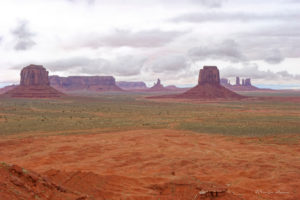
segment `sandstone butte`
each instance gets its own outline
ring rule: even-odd
[[[22,69],[21,74],[21,78],[20,85],[6,92],[3,96],[21,98],[54,98],[63,96],[63,94],[50,86],[48,71],[41,65],[34,65],[32,64]]]
[[[81,91],[83,90],[100,92],[105,91],[122,91],[122,89],[116,85],[116,82],[114,77],[110,76],[74,76],[64,77],[54,76],[50,76],[50,85],[56,89],[60,91]]]
[[[205,66],[200,70],[199,75],[198,82],[197,86],[196,86],[181,94],[173,95],[168,95],[153,97],[149,97],[152,98],[169,98],[190,99],[239,99],[246,98],[226,88],[220,84],[220,74],[218,68],[215,66]]]

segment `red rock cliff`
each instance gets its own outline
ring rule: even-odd
[[[215,66],[204,66],[202,70],[201,68],[199,75],[198,84],[207,84],[205,83],[219,85],[220,83],[220,77],[218,68]]]
[[[31,86],[40,85],[38,86],[45,85],[49,85],[48,72],[43,66],[39,65],[30,65],[22,69],[21,74],[21,80],[20,85],[25,86]]]
[[[50,87],[48,75],[48,72],[43,66],[39,65],[30,65],[22,69],[21,74],[21,78],[20,85],[5,93],[4,95],[10,97],[31,98],[46,98],[59,97],[64,95],[53,88],[51,87]]]

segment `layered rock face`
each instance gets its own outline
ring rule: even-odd
[[[23,86],[49,86],[49,82],[48,73],[44,67],[40,65],[31,65],[22,69],[21,74],[21,78],[20,85]]]
[[[220,77],[218,68],[215,66],[204,66],[204,68],[200,70],[198,82],[198,85],[184,93],[176,96],[176,97],[181,98],[202,99],[219,99],[217,98],[224,99],[240,99],[244,97],[240,95],[231,91],[220,84]]]
[[[122,88],[120,89],[129,90],[140,90],[147,89],[147,87],[145,83],[143,82],[133,82],[121,81],[116,83],[118,87]]]
[[[220,77],[218,68],[215,66],[204,66],[204,68],[200,70],[198,82],[198,84],[208,84],[219,85],[220,83]]]
[[[39,65],[30,65],[22,69],[21,74],[21,78],[20,85],[10,90],[3,95],[11,97],[30,98],[46,98],[59,97],[63,95],[63,94],[54,89],[55,88],[50,87],[49,83],[48,72],[43,66]]]
[[[59,90],[66,91],[86,90],[97,91],[120,91],[123,90],[119,88],[116,84],[114,77],[110,76],[72,76],[68,77],[50,76],[50,85]]]

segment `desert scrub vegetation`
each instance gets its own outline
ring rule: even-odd
[[[26,133],[71,134],[77,134],[95,132],[103,132],[139,129],[159,129],[163,128],[195,131],[193,132],[253,136],[279,134],[300,134],[300,104],[289,102],[267,102],[261,101],[257,102],[251,101],[216,102],[212,103],[207,102],[195,103],[163,102],[152,101],[144,99],[144,95],[137,95],[107,94],[94,97],[68,97],[60,100],[50,99],[44,99],[40,100],[34,99],[0,99],[0,135],[6,135],[22,133]]]

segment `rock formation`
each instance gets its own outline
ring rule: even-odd
[[[74,76],[64,77],[54,76],[50,76],[50,85],[58,90],[63,91],[77,91],[81,90],[98,91],[122,91],[122,89],[117,86],[114,77],[110,76]]]
[[[229,80],[225,78],[221,78],[220,81],[221,85],[225,86],[226,85],[230,85],[230,81]]]
[[[238,77],[236,77],[236,85],[240,85],[240,78]]]
[[[164,96],[167,97],[183,98],[192,99],[240,99],[244,97],[232,91],[220,85],[220,77],[218,68],[214,66],[204,66],[204,68],[200,70],[199,74],[198,85],[183,93],[178,95],[168,96]]]
[[[251,83],[251,79],[249,78],[243,79],[244,81],[244,86],[251,86],[252,84]]]
[[[40,65],[30,65],[22,69],[21,74],[21,78],[20,85],[5,93],[4,95],[10,97],[31,98],[46,98],[59,97],[63,95],[63,94],[59,92],[50,86],[49,82],[48,73],[44,67]]]
[[[251,79],[249,78],[242,78],[242,84],[240,84],[240,77],[236,77],[236,84],[232,86],[228,80],[229,79],[222,78],[221,80],[221,84],[225,87],[233,91],[248,91],[263,90],[261,89],[256,87],[251,84]]]
[[[200,85],[208,84],[215,85],[219,85],[220,83],[220,77],[218,68],[215,66],[204,66],[204,68],[200,70],[199,74],[198,83]]]
[[[21,72],[21,78],[20,85],[23,86],[49,86],[49,82],[48,73],[44,67],[40,65],[32,65],[25,67]]]
[[[149,92],[154,92],[165,91],[169,91],[169,89],[165,88],[161,83],[160,79],[157,79],[157,82],[155,83],[154,84],[151,88],[148,89]]]
[[[61,183],[55,183],[51,181],[46,177],[26,169],[20,167],[16,165],[11,165],[4,163],[0,163],[0,199],[11,200],[25,199],[29,199],[50,200],[48,199],[57,200],[63,200],[61,199],[70,200],[90,200],[93,198],[88,198],[88,195],[82,194],[76,191],[73,191],[61,186]]]
[[[143,82],[133,82],[121,81],[116,83],[118,87],[122,88],[120,89],[129,90],[143,90],[147,89],[147,87],[145,83]]]

